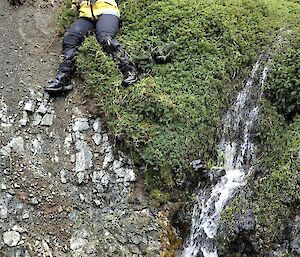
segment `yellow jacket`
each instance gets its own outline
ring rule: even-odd
[[[111,14],[120,17],[120,11],[119,11],[117,3],[113,0],[96,0],[94,4],[90,4],[90,0],[72,0],[72,5],[75,5],[79,10],[79,16],[94,19],[96,19],[99,15],[104,14]]]

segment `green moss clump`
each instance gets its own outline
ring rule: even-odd
[[[294,217],[300,201],[300,197],[299,193],[300,189],[299,179],[300,161],[299,155],[300,151],[300,117],[298,116],[293,124],[285,125],[281,123],[273,124],[276,128],[269,136],[262,149],[263,156],[261,157],[259,165],[267,173],[257,181],[254,191],[257,198],[254,202],[253,208],[257,216],[258,222],[262,228],[265,243],[273,243],[280,240],[280,236],[285,228],[287,220]]]
[[[288,121],[292,121],[295,116],[300,113],[300,102],[299,98],[300,92],[300,37],[294,39],[291,46],[286,47],[275,56],[274,56],[271,69],[271,73],[269,77],[268,82],[266,89],[266,94],[272,103],[276,106],[278,111],[285,116]]]

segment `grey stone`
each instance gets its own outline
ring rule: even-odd
[[[43,117],[41,117],[43,116],[37,113],[35,114],[34,115],[32,125],[34,126],[38,126],[41,122]]]
[[[8,145],[5,146],[0,149],[0,154],[4,156],[10,156],[11,151],[11,147]]]
[[[113,170],[116,170],[122,167],[123,165],[123,163],[119,160],[114,160],[112,167]]]
[[[255,217],[253,211],[250,209],[246,210],[245,209],[244,213],[238,213],[235,215],[237,220],[238,224],[237,224],[239,231],[247,231],[254,230],[256,225]]]
[[[100,145],[101,141],[102,138],[100,133],[95,133],[92,137],[93,140],[96,145]]]
[[[110,179],[109,175],[105,174],[101,179],[101,183],[103,186],[107,186],[109,183]]]
[[[45,240],[42,240],[41,244],[44,250],[44,252],[48,253],[44,256],[51,256],[52,255],[50,249],[49,245],[48,244]]]
[[[63,169],[63,170],[60,171],[60,173],[61,183],[66,184],[67,182],[67,171]]]
[[[6,219],[8,216],[8,209],[6,203],[4,201],[0,201],[0,219]]]
[[[137,245],[142,242],[142,236],[141,236],[137,234],[132,234],[130,237],[130,241],[135,244]]]
[[[70,248],[71,250],[76,251],[80,250],[85,247],[88,243],[89,242],[85,239],[81,238],[71,238],[70,243]]]
[[[39,106],[38,110],[37,108],[37,113],[44,114],[42,115],[46,114],[47,110],[46,105],[43,103],[42,102]]]
[[[124,168],[116,168],[118,169],[113,169],[116,174],[117,177],[120,178],[124,178],[126,174],[126,169]]]
[[[8,231],[3,234],[3,240],[5,244],[11,247],[16,246],[20,240],[20,234],[18,232],[14,231]]]
[[[37,205],[39,202],[37,198],[35,197],[34,196],[31,200],[31,204],[33,205]]]
[[[72,136],[69,132],[65,138],[64,143],[64,149],[66,152],[66,154],[69,154],[69,150],[72,142],[73,141]]]
[[[53,124],[54,114],[51,114],[47,113],[47,115],[46,113],[42,119],[41,124],[41,125],[46,126],[51,126]]]
[[[293,240],[291,243],[291,248],[298,254],[300,254],[300,234],[298,234]]]
[[[24,153],[24,141],[22,137],[15,137],[17,138],[13,138],[9,144],[9,145],[12,149],[13,150],[18,153]]]
[[[32,152],[33,150],[33,155],[41,154],[43,151],[40,143],[38,139],[36,137],[32,142],[33,147]]]
[[[203,169],[204,166],[201,160],[195,160],[190,163],[195,171],[197,171]]]
[[[85,173],[81,171],[82,172],[78,172],[77,175],[78,184],[82,184],[84,180],[85,176]]]
[[[110,151],[105,157],[103,163],[103,167],[104,169],[108,167],[110,163],[114,161],[114,159],[112,151]]]
[[[220,167],[212,167],[209,172],[208,175],[211,182],[215,182],[219,180],[222,177],[226,175],[226,172],[224,168]]]
[[[22,233],[27,232],[26,228],[24,228],[16,224],[16,225],[13,226],[12,230],[17,232]]]
[[[92,179],[93,183],[96,183],[101,182],[102,177],[106,174],[105,173],[103,170],[99,170],[101,171],[97,171],[93,172]]]
[[[93,128],[96,133],[97,133],[101,132],[102,126],[101,119],[99,118],[97,118],[93,124]]]
[[[124,181],[127,182],[132,182],[136,181],[136,176],[133,170],[132,169],[128,169],[125,174]]]
[[[26,111],[23,111],[23,113],[22,120],[21,118],[19,122],[21,126],[26,126],[26,125],[28,121],[28,115]]]
[[[101,204],[101,201],[96,199],[95,201],[94,199],[94,203],[98,206],[102,205]]]
[[[36,105],[35,101],[31,100],[29,100],[26,104],[25,102],[24,110],[28,112],[34,112],[35,107]]]
[[[109,142],[109,135],[106,133],[104,133],[102,137],[103,138],[103,142]]]
[[[90,169],[93,165],[92,161],[93,155],[91,151],[86,147],[87,148],[83,148],[80,152],[76,153],[76,172],[78,172]]]
[[[87,118],[77,118],[77,119],[74,124],[73,129],[74,132],[78,132],[77,131],[81,132],[89,129],[90,128],[89,123]]]
[[[112,148],[109,142],[104,142],[102,146],[101,153],[109,153],[110,152]]]

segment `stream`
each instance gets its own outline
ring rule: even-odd
[[[195,257],[199,256],[210,257],[217,257],[216,241],[216,237],[219,221],[223,210],[227,204],[235,195],[240,187],[246,185],[247,181],[247,174],[251,173],[253,161],[255,160],[255,146],[251,139],[251,132],[259,117],[259,112],[258,103],[262,95],[264,86],[268,71],[267,62],[268,64],[268,57],[262,54],[253,67],[249,78],[246,82],[244,87],[238,94],[234,104],[224,117],[223,122],[224,126],[223,128],[222,139],[219,144],[219,149],[223,163],[223,167],[226,173],[212,189],[208,199],[203,198],[203,190],[200,190],[197,195],[197,199],[193,210],[191,232],[184,245],[184,248],[179,257]]]

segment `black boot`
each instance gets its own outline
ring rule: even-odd
[[[135,67],[131,61],[129,59],[125,52],[123,52],[121,57],[120,55],[119,58],[119,68],[120,70],[123,75],[123,79],[122,84],[123,87],[127,87],[137,82],[138,80],[138,73]]]
[[[71,78],[74,72],[75,61],[76,53],[76,49],[71,49],[66,50],[68,51],[64,51],[64,59],[62,63],[61,63],[58,71],[56,75],[54,80],[49,84],[44,87],[44,90],[49,93],[58,93],[71,90],[73,87],[71,83]]]
[[[118,66],[123,76],[122,86],[127,87],[137,82],[138,80],[138,74],[136,69],[132,62],[130,60],[128,56],[125,51],[117,40],[113,38],[109,35],[104,33],[105,34],[100,34],[97,38],[98,40],[101,44],[106,52],[112,55],[113,59],[114,59],[119,62]]]
[[[66,72],[58,71],[54,80],[49,84],[44,87],[44,90],[49,93],[58,93],[60,92],[72,90],[73,87],[71,83],[71,79],[69,75]]]
[[[138,75],[137,71],[135,67],[132,63],[129,62],[123,63],[120,62],[120,69],[123,75],[123,79],[122,84],[123,87],[127,87],[137,82],[138,80]]]

